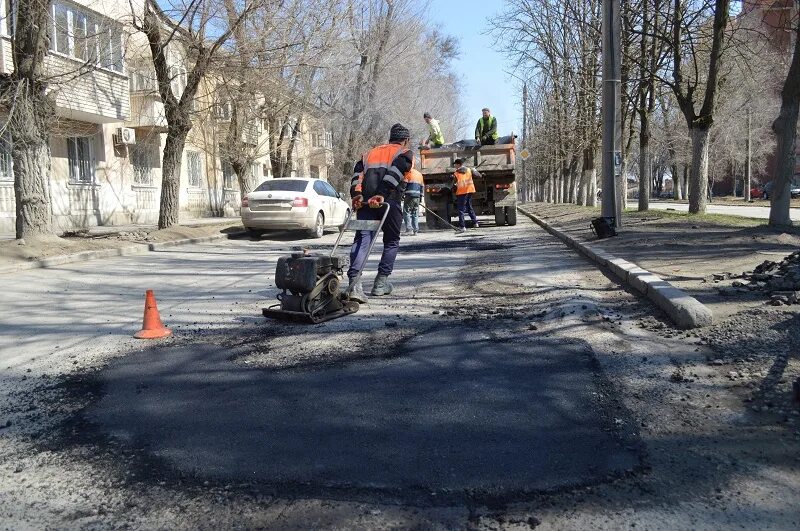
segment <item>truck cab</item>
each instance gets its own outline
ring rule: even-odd
[[[420,170],[425,182],[425,205],[444,219],[451,221],[457,214],[453,185],[454,161],[461,158],[466,166],[475,169],[481,174],[481,178],[473,178],[476,192],[473,196],[472,203],[477,215],[494,215],[496,224],[500,226],[507,225],[512,226],[516,224],[516,214],[517,192],[515,178],[515,135],[499,138],[497,144],[481,146],[473,141],[462,141],[438,148],[422,149],[420,153]],[[448,228],[435,216],[426,211],[426,223],[429,228]]]

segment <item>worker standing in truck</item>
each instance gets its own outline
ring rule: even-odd
[[[419,231],[418,211],[421,199],[424,192],[424,180],[422,174],[417,170],[413,168],[405,174],[405,187],[403,203],[403,210],[405,230],[404,235],[416,236]]]
[[[475,131],[475,140],[481,145],[494,145],[499,137],[497,131],[497,121],[495,117],[491,115],[491,112],[489,108],[484,108],[482,111],[482,117],[478,120]]]
[[[445,141],[439,122],[433,118],[429,112],[425,112],[423,116],[426,123],[427,123],[429,131],[429,135],[422,145],[427,148],[430,147],[438,148],[444,145]]]
[[[413,155],[409,149],[410,133],[406,127],[398,123],[391,127],[388,143],[374,147],[363,156],[354,166],[350,192],[353,210],[357,211],[357,220],[381,220],[384,214],[384,202],[388,204],[389,212],[383,227],[383,239],[384,247],[371,295],[378,296],[389,295],[392,291],[392,285],[387,281],[392,272],[399,247],[403,216],[401,202],[405,188],[405,174],[413,168]],[[372,239],[378,236],[374,231],[356,231],[350,255],[350,267],[347,273],[350,285],[350,299],[360,303],[368,303],[360,280],[354,285],[359,273],[365,266],[368,259],[367,255]],[[365,205],[364,198],[368,198]]]
[[[474,184],[473,177],[481,178],[482,176],[477,170],[464,166],[461,158],[454,161],[455,170],[453,177],[453,185],[452,189],[456,197],[457,207],[459,214],[459,231],[463,233],[466,229],[465,224],[465,216],[468,215],[472,221],[474,228],[479,228],[477,217],[472,205],[472,197],[476,190]]]

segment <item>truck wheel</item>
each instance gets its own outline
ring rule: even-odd
[[[440,223],[432,213],[426,210],[425,214],[425,218],[427,230],[433,230],[438,228],[438,223]]]
[[[515,205],[510,207],[505,207],[506,213],[506,219],[509,226],[515,226],[517,223],[517,211]]]
[[[495,222],[497,226],[501,226],[505,225],[506,219],[505,207],[499,207],[495,206],[494,210]]]

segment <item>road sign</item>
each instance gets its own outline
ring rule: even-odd
[[[525,148],[520,151],[519,155],[522,160],[527,160],[529,159],[531,155],[530,151],[526,148]]]

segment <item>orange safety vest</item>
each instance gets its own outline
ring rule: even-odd
[[[416,197],[421,197],[424,192],[424,180],[422,174],[416,169],[413,168],[405,174],[404,179],[406,184],[405,195]]]
[[[463,173],[456,171],[453,175],[456,182],[456,195],[458,196],[476,192],[472,176],[472,172],[470,168],[463,168],[467,171]]]
[[[351,183],[351,188],[357,193],[371,196],[376,194],[382,182],[385,181],[390,184],[392,188],[397,188],[405,177],[392,164],[397,157],[409,149],[397,144],[385,144],[373,148],[362,157],[363,172],[354,173]]]

